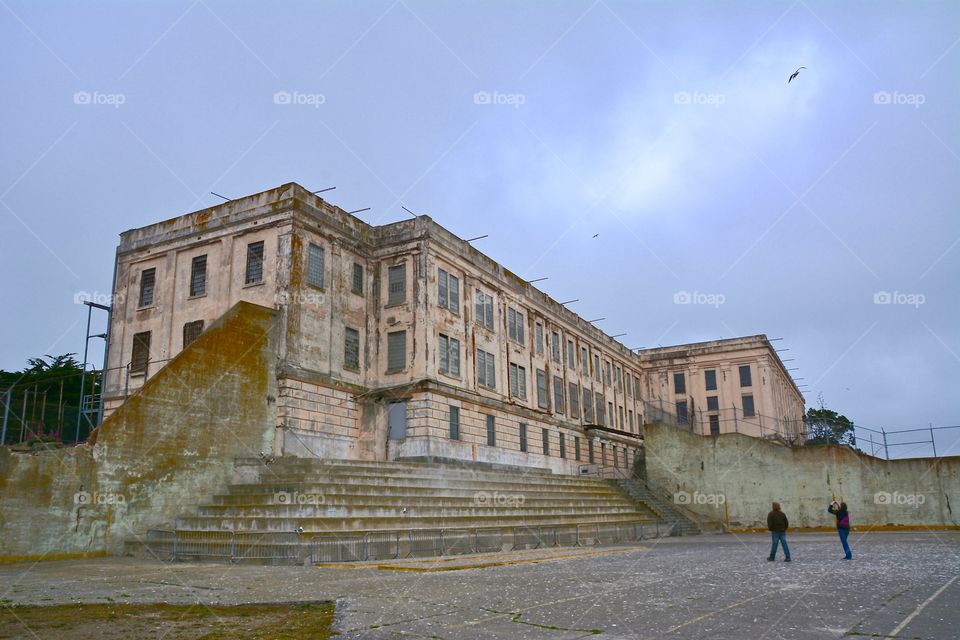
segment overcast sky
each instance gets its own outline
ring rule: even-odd
[[[221,1],[72,3],[0,0],[1,101],[0,210],[0,292],[6,304],[0,335],[0,369],[19,370],[30,356],[82,351],[86,308],[74,302],[78,292],[108,294],[118,233],[218,203],[210,191],[237,198],[294,180],[313,190],[336,185],[327,198],[375,225],[406,218],[400,204],[432,217],[462,238],[490,234],[475,246],[527,278],[550,277],[537,285],[557,300],[580,299],[570,307],[635,348],[764,333],[775,339],[814,406],[820,392],[828,406],[867,426],[893,428],[960,424],[960,206],[960,3],[726,2],[434,2],[242,3]],[[939,435],[938,450],[960,453],[960,429]],[[90,341],[97,362],[103,341]]]

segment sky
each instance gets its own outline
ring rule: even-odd
[[[212,191],[233,199],[293,181],[312,189],[337,187],[323,196],[374,225],[405,219],[405,206],[465,238],[489,234],[474,246],[540,287],[597,325],[632,349],[766,333],[805,392],[808,406],[825,405],[870,428],[899,429],[960,424],[960,214],[960,4],[953,2],[488,2],[97,2],[0,1],[0,140],[0,292],[9,309],[0,322],[0,369],[19,370],[33,356],[83,351],[86,309],[77,299],[109,295],[118,233],[219,203]],[[938,452],[960,454],[960,429],[938,431]],[[90,359],[99,363],[103,341],[93,339]],[[929,451],[922,446],[896,448],[895,455]],[[104,317],[94,316],[93,334],[103,330]]]

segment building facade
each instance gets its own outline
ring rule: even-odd
[[[121,234],[117,255],[104,400],[107,414],[240,299],[279,310],[278,389],[274,454],[359,459],[454,459],[543,468],[577,474],[584,465],[623,470],[630,468],[641,446],[645,396],[653,387],[643,380],[645,360],[426,216],[374,228],[296,184],[291,184]]]

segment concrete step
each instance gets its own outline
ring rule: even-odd
[[[529,491],[539,491],[563,494],[584,494],[609,495],[618,493],[617,489],[605,484],[591,485],[534,483],[522,480],[512,481],[488,481],[473,479],[462,479],[452,480],[441,478],[420,477],[414,478],[367,477],[359,478],[330,475],[325,477],[309,476],[267,477],[258,482],[236,483],[228,486],[228,493],[240,493],[261,490],[281,490],[285,487],[337,488],[342,487],[362,487],[368,489],[380,488],[392,492],[408,489],[412,489],[490,491],[518,493]]]
[[[213,496],[211,502],[200,507],[259,507],[282,504],[286,501],[299,504],[322,504],[328,506],[397,506],[401,507],[450,506],[520,505],[530,507],[566,506],[570,507],[597,506],[615,503],[632,504],[628,498],[614,495],[575,495],[567,497],[563,494],[539,492],[526,492],[519,494],[490,492],[446,492],[442,494],[420,493],[393,494],[380,492],[366,494],[360,493],[299,493],[286,492],[278,497],[277,492],[263,493],[250,493],[224,494]]]
[[[625,501],[621,504],[608,504],[589,506],[558,505],[554,506],[516,506],[502,505],[480,506],[474,505],[405,507],[397,505],[313,505],[309,504],[265,505],[257,507],[206,506],[198,509],[197,516],[205,518],[297,518],[332,517],[349,519],[411,516],[445,518],[454,517],[493,516],[520,514],[526,515],[575,514],[589,516],[613,513],[639,512],[636,505]]]

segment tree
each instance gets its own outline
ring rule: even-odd
[[[845,445],[856,449],[856,440],[854,424],[849,418],[825,407],[822,395],[818,397],[820,408],[809,408],[805,416],[808,435],[808,443],[815,444],[832,444]]]

